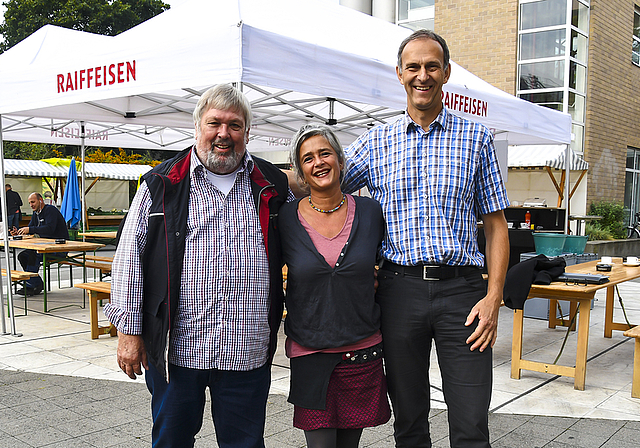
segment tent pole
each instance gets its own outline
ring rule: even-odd
[[[570,203],[570,179],[571,157],[571,151],[570,146],[571,145],[567,144],[565,150],[565,183],[564,188],[565,192],[564,196],[565,200],[565,220],[564,233],[568,235],[569,233],[569,225]]]
[[[2,204],[1,208],[3,237],[4,241],[6,268],[8,308],[11,326],[11,334],[15,336],[23,336],[16,332],[13,296],[11,285],[11,268],[9,252],[8,228],[6,223],[8,223],[6,189],[2,192]],[[5,176],[2,129],[2,117],[0,114],[0,180],[3,187],[6,183]],[[2,277],[0,274],[0,313],[2,316],[2,335],[8,334],[6,330],[6,325],[4,315],[4,295],[2,291]]]
[[[81,120],[81,158],[82,170],[81,185],[81,189],[82,197],[81,195],[82,203],[82,229],[83,233],[86,232],[86,206],[85,183],[85,177],[86,173],[85,168],[85,122]],[[83,236],[82,240],[84,241],[85,237]]]

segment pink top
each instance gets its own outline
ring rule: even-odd
[[[327,238],[318,232],[307,222],[298,210],[298,218],[310,237],[317,250],[331,267],[335,267],[337,261],[343,248],[348,240],[351,230],[355,214],[355,201],[351,195],[346,195],[348,208],[345,223],[341,231],[335,236],[331,238]],[[379,330],[373,335],[366,338],[356,343],[341,347],[320,350],[307,348],[297,343],[288,337],[285,342],[285,350],[288,357],[297,357],[319,352],[328,353],[338,353],[367,348],[382,342],[382,336]]]

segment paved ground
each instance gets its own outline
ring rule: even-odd
[[[29,447],[71,448],[80,447],[150,447],[150,396],[143,383],[124,382],[15,371],[0,370],[0,448]],[[489,418],[493,448],[542,447],[557,448],[579,447],[636,448],[640,439],[640,422],[634,421],[555,417],[492,413]],[[283,395],[270,395],[267,410],[267,424],[265,430],[266,447],[305,447],[303,432],[291,427],[292,407]],[[364,431],[361,447],[394,447],[391,423]],[[434,447],[448,447],[447,414],[444,410],[432,411],[430,419]],[[196,447],[216,447],[215,434],[207,406],[203,427],[197,439]]]
[[[68,286],[68,278],[63,270],[62,288],[54,286],[50,296],[51,312],[43,314],[41,296],[30,298],[28,315],[17,317],[17,327],[22,336],[0,335],[0,447],[145,447],[151,445],[150,397],[142,380],[130,381],[119,371],[115,362],[116,338],[89,339],[88,309],[79,306],[82,302],[82,291]],[[568,447],[636,447],[640,445],[640,400],[630,397],[633,351],[633,341],[614,331],[613,338],[603,338],[604,294],[598,294],[591,316],[587,386],[584,391],[574,391],[572,379],[525,370],[520,381],[510,378],[512,312],[501,310],[498,341],[494,349],[494,388],[490,416],[491,439],[494,448],[541,447],[559,448]],[[285,401],[288,388],[288,359],[279,351],[272,369],[272,382],[265,433],[267,447],[305,447],[303,432],[292,427],[292,406]],[[532,318],[526,321],[525,355],[533,360],[553,360],[562,345],[567,330],[559,328],[551,331],[544,320]],[[447,413],[443,403],[435,354],[432,363],[432,412],[430,419],[434,447],[448,447]],[[619,286],[630,321],[640,323],[640,283],[629,282]],[[393,447],[392,422],[380,427],[365,430],[361,447]],[[215,447],[215,433],[208,410],[195,447]],[[570,366],[575,359],[575,332],[571,332],[561,360]],[[23,314],[22,299],[17,299],[17,315]],[[621,310],[616,307],[617,322],[622,320]],[[74,274],[76,283],[82,277]]]

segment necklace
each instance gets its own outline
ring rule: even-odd
[[[322,209],[316,206],[312,203],[310,195],[308,198],[308,201],[311,207],[316,211],[322,213],[332,213],[336,211],[341,208],[341,207],[345,202],[346,198],[345,194],[343,194],[341,202],[335,207],[333,209],[327,210]]]

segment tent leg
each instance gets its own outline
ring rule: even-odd
[[[13,298],[13,294],[11,286],[11,268],[9,250],[8,230],[7,225],[8,219],[6,206],[1,207],[2,221],[2,227],[5,251],[4,251],[6,264],[7,286],[7,291],[8,307],[11,326],[11,334],[15,336],[23,336],[16,331],[14,305]],[[2,117],[0,114],[0,181],[3,186],[6,184],[5,175],[2,130]],[[6,325],[4,315],[4,299],[1,275],[0,276],[0,309],[2,328],[2,334],[8,334],[6,330]],[[6,195],[6,190],[3,189],[2,198],[2,204],[7,204]]]

